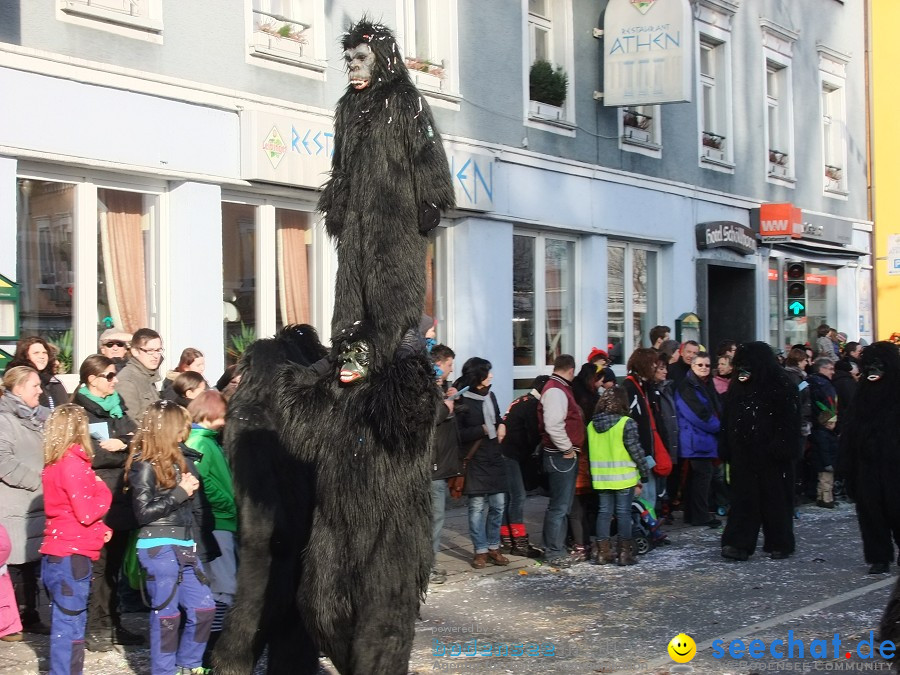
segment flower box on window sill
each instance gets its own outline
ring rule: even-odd
[[[770,149],[769,152],[769,162],[774,165],[783,166],[787,166],[788,164],[789,155],[781,151]]]
[[[260,56],[288,62],[300,62],[303,56],[304,44],[296,39],[275,34],[260,29],[256,29],[252,34],[250,47],[253,52]]]
[[[653,145],[654,147],[658,147],[658,145],[651,142],[651,131],[627,125],[625,125],[623,129],[623,141],[643,145]]]
[[[773,177],[784,178],[789,177],[790,167],[786,164],[781,164],[770,161],[769,164],[768,175]]]
[[[419,71],[410,71],[410,74],[414,82],[417,86],[427,90],[440,91],[445,91],[445,81],[443,77],[430,73]]]
[[[564,108],[532,100],[529,103],[529,113],[532,118],[554,122],[559,122],[564,120]]]
[[[840,167],[829,165],[825,165],[825,176],[827,181],[831,181],[835,182],[839,184],[842,180],[842,168]]]
[[[627,109],[623,111],[623,126],[625,127],[643,130],[649,130],[652,122],[652,116],[647,115]]]
[[[108,2],[106,7],[101,3],[92,3],[87,0],[60,0],[60,7],[63,12],[70,15],[94,19],[109,23],[138,29],[154,33],[161,33],[164,25],[160,19],[147,16],[149,2],[143,3],[143,7],[127,2]],[[135,7],[139,8],[140,14],[131,14]]]

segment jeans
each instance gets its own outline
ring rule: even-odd
[[[194,571],[203,569],[194,552],[188,547],[165,545],[147,549],[138,549],[138,559],[148,575],[147,586],[153,608],[163,606],[157,610],[151,610],[150,629],[151,675],[171,675],[180,666],[194,668],[201,666],[204,652],[214,618],[214,602],[208,586],[198,580]],[[179,608],[183,609],[185,618],[182,635],[179,641],[179,626],[182,620]],[[179,571],[183,579],[178,583]]]
[[[83,672],[84,654],[84,637],[87,618],[87,608],[92,566],[90,559],[82,555],[57,556],[45,555],[41,562],[41,574],[43,582],[52,600],[49,675],[78,675]]]
[[[476,554],[485,553],[490,549],[499,549],[500,543],[500,527],[502,522],[505,500],[504,493],[495,493],[484,495],[468,495],[468,516],[470,536]]]
[[[432,518],[432,531],[433,549],[436,556],[440,548],[440,543],[441,535],[445,520],[445,515],[446,501],[449,489],[447,479],[431,480]]]
[[[520,463],[516,460],[504,456],[503,459],[507,478],[508,490],[506,502],[507,518],[510,525],[524,523],[524,507],[526,496],[526,492]]]
[[[640,497],[644,500],[655,510],[658,496],[658,486],[657,475],[650,470],[649,479],[647,483],[642,484],[642,488]]]
[[[634,487],[617,490],[598,490],[599,500],[599,505],[596,528],[598,541],[610,539],[611,519],[615,512],[619,541],[632,538],[632,529],[631,504],[634,498]]]
[[[547,476],[550,495],[543,525],[543,537],[545,549],[545,558],[549,560],[566,555],[565,538],[567,527],[567,518],[574,494],[577,475],[577,456],[567,459],[559,452],[549,453],[545,451],[542,461],[544,472]]]

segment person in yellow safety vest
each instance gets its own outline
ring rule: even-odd
[[[587,433],[592,484],[599,496],[599,507],[596,526],[595,559],[597,564],[607,564],[617,561],[619,566],[636,564],[632,534],[631,504],[642,483],[647,482],[650,472],[645,451],[641,444],[637,423],[627,415],[629,411],[627,394],[621,386],[617,385],[602,393],[596,405],[594,415],[587,427]],[[613,511],[617,517],[618,537],[616,553],[612,552],[610,540],[610,528]]]

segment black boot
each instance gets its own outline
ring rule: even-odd
[[[532,545],[527,534],[523,536],[516,538],[519,552],[518,554],[531,559],[538,559],[544,557],[544,550]]]
[[[501,534],[500,539],[500,551],[505,554],[520,555],[522,554],[518,552],[517,542],[511,535],[507,535]]]

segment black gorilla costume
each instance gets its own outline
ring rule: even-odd
[[[877,342],[864,349],[860,361],[861,379],[850,412],[840,423],[842,427],[838,469],[843,476],[849,496],[855,500],[857,516],[862,537],[865,561],[874,567],[872,571],[886,571],[894,558],[894,547],[891,539],[900,546],[900,352],[895,344],[888,342]]]
[[[221,675],[249,675],[265,644],[269,647],[268,674],[316,673],[320,648],[344,675],[406,674],[418,607],[426,588],[431,564],[430,446],[438,394],[433,371],[417,331],[424,304],[427,231],[437,225],[441,210],[454,205],[449,167],[428,106],[413,85],[389,28],[363,19],[343,37],[351,85],[336,106],[334,168],[320,200],[329,234],[336,240],[338,261],[331,357],[319,360],[326,352],[309,326],[288,327],[276,339],[257,341],[244,359],[242,382],[230,404],[225,443],[233,464],[241,522],[241,563],[235,604],[214,654],[215,672]]]
[[[793,528],[793,464],[798,458],[801,423],[798,391],[778,362],[770,346],[762,341],[740,345],[734,357],[732,381],[725,400],[722,428],[724,432],[719,454],[730,464],[731,490],[731,508],[722,539],[722,556],[743,561],[755,551],[760,527],[763,531],[763,550],[775,558],[785,557],[795,551]]]

